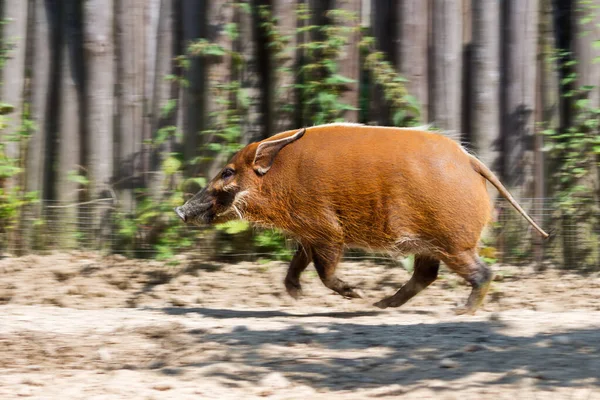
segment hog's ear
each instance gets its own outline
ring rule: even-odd
[[[300,138],[304,135],[306,129],[304,128],[293,135],[281,139],[263,142],[257,148],[253,164],[254,170],[260,175],[266,174],[271,167],[277,154],[282,148]]]

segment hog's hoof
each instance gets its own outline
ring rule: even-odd
[[[295,300],[299,300],[302,295],[302,289],[299,283],[294,283],[285,281],[286,292]]]
[[[373,304],[373,306],[374,306],[381,309],[385,309],[389,307],[389,299],[387,298],[385,298]]]
[[[466,306],[461,306],[454,308],[454,313],[457,315],[474,315],[476,311],[474,308]]]
[[[340,293],[343,297],[350,298],[364,298],[364,294],[359,289],[353,288],[345,288],[342,293]]]

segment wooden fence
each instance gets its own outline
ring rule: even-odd
[[[563,9],[547,0],[258,0],[249,1],[201,0],[4,0],[2,38],[11,47],[2,71],[2,101],[16,106],[5,134],[18,130],[24,118],[33,120],[36,127],[27,143],[7,143],[6,154],[24,159],[24,173],[17,178],[28,191],[37,191],[43,199],[72,204],[102,198],[116,198],[120,209],[135,210],[137,190],[160,187],[165,178],[161,171],[161,162],[169,152],[182,152],[184,160],[194,159],[211,138],[198,133],[210,128],[210,113],[220,109],[214,101],[214,84],[237,78],[248,92],[250,112],[242,121],[245,143],[272,135],[278,131],[311,123],[305,116],[294,112],[281,119],[278,102],[285,101],[294,107],[301,101],[291,89],[287,99],[274,98],[274,89],[294,85],[304,57],[298,46],[308,38],[297,31],[302,25],[335,23],[325,17],[328,9],[343,9],[354,13],[362,28],[353,33],[337,61],[341,74],[355,82],[348,84],[342,100],[356,108],[345,113],[344,120],[373,124],[389,124],[393,122],[381,90],[372,81],[359,48],[360,38],[370,34],[395,68],[407,81],[407,88],[421,106],[421,122],[461,132],[468,147],[496,171],[519,197],[545,197],[545,171],[541,136],[536,134],[536,121],[559,125],[565,121],[565,106],[559,100],[559,71],[540,57],[566,41],[580,55],[590,61],[598,50],[589,44],[598,37],[597,28],[584,39],[577,39],[577,23],[555,29],[556,22],[574,19],[576,0]],[[229,57],[192,57],[188,68],[182,68],[175,58],[185,52],[190,42],[203,38],[244,55],[248,63],[236,73]],[[277,20],[278,33],[289,36],[288,73],[284,74],[271,53],[263,16],[257,10],[266,5]],[[157,147],[150,144],[162,127],[175,126],[180,134]],[[579,82],[597,84],[599,69],[590,64],[580,68]],[[295,11],[299,3],[312,9],[312,20],[300,21]],[[186,170],[187,174],[209,174],[217,167],[208,165],[202,170]],[[233,25],[239,34],[233,38],[227,31]]]

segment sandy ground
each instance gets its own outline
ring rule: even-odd
[[[303,276],[304,297],[296,302],[286,295],[282,282],[287,266],[282,263],[229,265],[181,258],[178,265],[80,253],[0,259],[0,399],[26,398],[47,399],[335,399],[339,398],[358,399],[600,399],[600,275],[566,274],[551,270],[539,274],[528,268],[494,267],[497,277],[482,309],[474,316],[455,316],[451,309],[466,298],[469,290],[456,275],[443,270],[438,282],[400,309],[378,310],[370,304],[393,292],[410,276],[403,268],[369,263],[344,263],[339,272],[349,282],[359,285],[368,299],[346,300],[323,287],[311,266]]]

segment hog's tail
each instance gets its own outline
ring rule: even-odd
[[[470,156],[471,160],[471,164],[475,171],[482,175],[487,180],[499,191],[502,196],[508,200],[513,207],[539,232],[542,237],[548,238],[549,234],[542,229],[527,213],[518,203],[491,170],[477,158]]]

